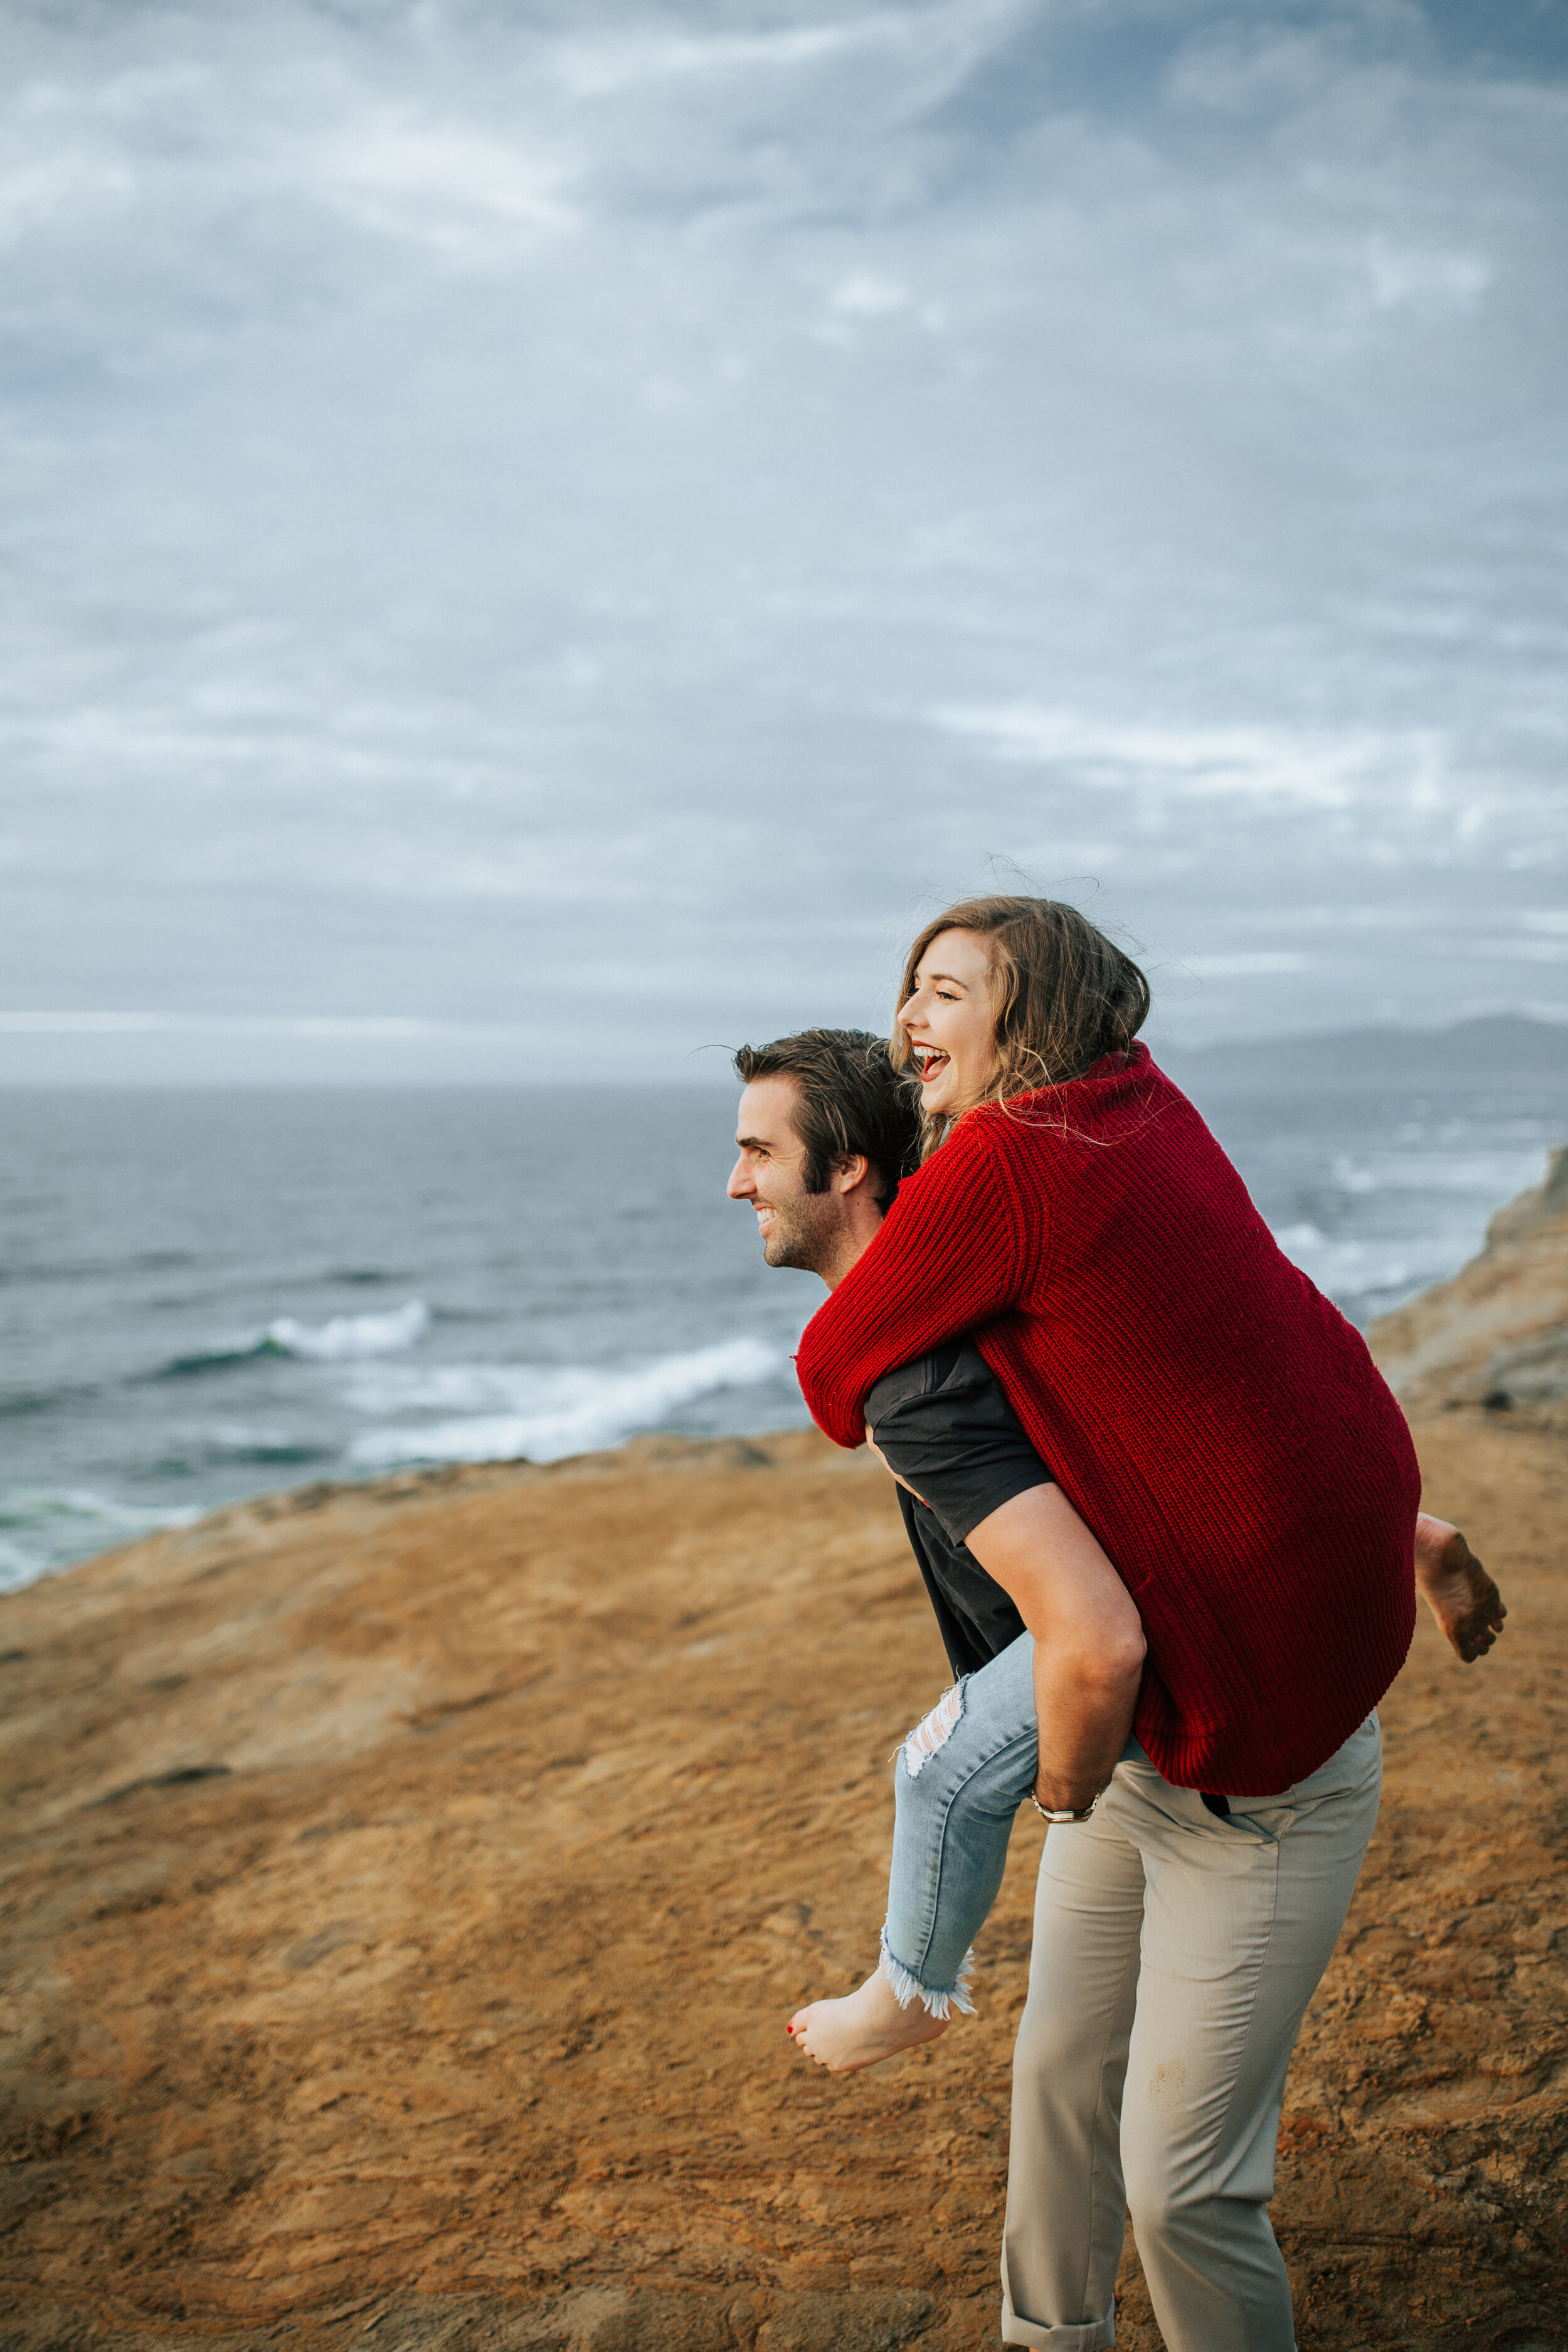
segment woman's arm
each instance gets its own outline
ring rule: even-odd
[[[879,1378],[944,1339],[1003,1314],[1020,1297],[1045,1241],[1044,1220],[1037,1209],[1030,1230],[1015,1179],[999,1146],[994,1117],[980,1113],[963,1121],[932,1159],[905,1183],[877,1237],[807,1326],[795,1360],[802,1391],[816,1421],[837,1444],[856,1447],[865,1439],[862,1400]]]
[[[1082,1811],[1107,1784],[1129,1738],[1147,1648],[1139,1612],[1111,1561],[1058,1486],[1035,1486],[1004,1504],[968,1535],[967,1548],[1014,1601],[1036,1642],[1034,1671],[1040,1750],[1036,1795],[1047,1810]]]

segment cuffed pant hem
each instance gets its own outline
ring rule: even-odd
[[[1048,2326],[1039,2326],[1016,2314],[1005,2291],[1003,2298],[1001,2334],[1004,2345],[1034,2347],[1036,2352],[1108,2352],[1115,2345],[1114,2302],[1101,2322]]]

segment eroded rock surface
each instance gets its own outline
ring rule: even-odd
[[[981,1945],[980,2017],[895,2066],[837,2083],[798,2060],[782,2021],[802,1997],[854,1982],[875,1953],[891,1812],[888,1757],[946,1673],[883,1474],[802,1433],[752,1444],[656,1445],[548,1471],[486,1469],[275,1498],[135,1546],[0,1603],[6,1796],[3,1893],[5,2165],[0,2342],[16,2352],[177,2345],[515,2352],[963,2352],[994,2344],[1011,2032],[1023,2000],[1038,1823],[1021,1817],[1005,1892]],[[1386,1708],[1389,1796],[1349,1927],[1304,2032],[1289,2090],[1275,2220],[1298,2285],[1303,2347],[1562,2347],[1568,2285],[1568,1889],[1563,1706],[1564,1456],[1552,1431],[1481,1414],[1440,1417],[1420,1433],[1432,1505],[1461,1519],[1505,1584],[1511,1618],[1497,1654],[1466,1670],[1426,1624]],[[1118,2340],[1140,2352],[1159,2345],[1130,2249]]]

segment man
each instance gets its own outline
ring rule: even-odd
[[[965,1672],[999,1654],[1026,1624],[1061,1673],[1055,1685],[1079,1755],[1103,1748],[1100,1787],[1142,1759],[1128,1735],[1138,1670],[1123,1622],[1132,1604],[1103,1554],[1075,1560],[1058,1541],[1029,1549],[1041,1510],[1068,1509],[975,1350],[961,1341],[879,1381],[866,1410],[884,1444],[902,1412],[919,1426],[921,1501],[901,1483],[899,1501],[955,1669]],[[1097,1982],[1072,1953],[1056,1968],[1037,1951],[1034,1992],[1018,2040],[1006,2250],[1005,2341],[1084,2351],[1110,2341],[1108,2318],[1081,2307],[1091,2239],[1113,2273],[1126,2210],[1119,2159],[1100,2179],[1080,2158],[1095,2112],[1120,2108],[1134,1988]],[[880,1042],[861,1034],[815,1031],[735,1056],[744,1087],[729,1195],[753,1207],[768,1263],[806,1267],[835,1289],[875,1238],[913,1150],[913,1118]],[[1181,2344],[1231,2342],[1231,2319],[1247,2299],[1229,2275],[1241,2255],[1226,2246],[1226,2210],[1267,2206],[1282,2071],[1300,2011],[1292,1993],[1277,2050],[1258,2065],[1240,2051],[1226,2084],[1206,2083],[1205,2047],[1188,2050],[1194,2077],[1163,2112],[1130,2117],[1122,2137],[1135,2225],[1148,2265],[1172,2220],[1159,2207],[1183,2138],[1211,2090],[1237,2108],[1226,2180],[1207,2186],[1183,2219],[1187,2317]],[[1456,1530],[1424,1516],[1416,1528],[1416,1580],[1461,1658],[1489,1649],[1502,1612],[1495,1588]],[[852,2014],[826,2019],[816,2047],[804,2034],[796,2042],[837,2072],[864,2064],[930,2034],[925,2029],[878,2043],[879,2022]],[[1187,1796],[1183,1834],[1229,1842],[1223,1868],[1279,1829],[1263,1813],[1230,1823],[1226,1799]],[[1053,1796],[1050,1744],[1062,1727],[1042,1709],[1038,1796],[1047,1809],[1068,1801]],[[1280,1916],[1282,1972],[1317,1978],[1328,1951],[1296,1951]],[[1107,2011],[1096,2033],[1079,2032],[1073,2003]],[[876,1980],[857,1995],[801,2013],[853,2012]],[[1310,1853],[1310,1826],[1279,1834]],[[1141,1906],[1143,1887],[1129,1879],[1127,1902]]]
[[[918,1152],[920,1130],[914,1098],[895,1076],[885,1042],[868,1033],[816,1030],[736,1054],[735,1067],[744,1085],[730,1196],[753,1207],[766,1264],[816,1272],[832,1290],[870,1244]],[[935,1381],[963,1392],[966,1447],[960,1496],[947,1492],[954,1473],[929,1444],[916,1458],[942,1509],[941,1517],[900,1477],[897,1497],[954,1675],[975,1671],[1008,1646],[1025,1628],[1016,1604],[980,1564],[963,1538],[996,1507],[1050,1475],[1033,1453],[993,1377],[973,1348],[941,1349],[878,1384],[877,1427],[888,1434],[918,1419],[929,1431],[933,1413],[927,1396]]]

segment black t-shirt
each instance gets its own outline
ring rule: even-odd
[[[972,1341],[957,1340],[943,1345],[879,1380],[865,1400],[865,1421],[887,1461],[914,1489],[897,1487],[900,1509],[955,1675],[975,1671],[1001,1653],[1026,1629],[1016,1607],[967,1549],[965,1538],[983,1519],[1019,1493],[1052,1481],[1050,1471],[1035,1453],[996,1380]]]

